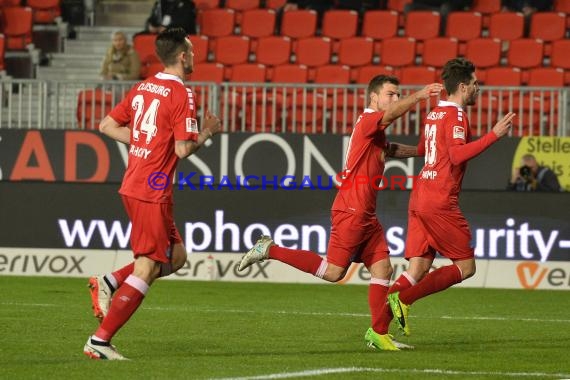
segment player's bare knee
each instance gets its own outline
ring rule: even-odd
[[[187,253],[185,248],[183,244],[176,244],[173,249],[171,263],[172,261],[172,272],[176,272],[177,271],[184,266],[187,260]]]
[[[329,265],[326,270],[325,274],[322,278],[327,281],[332,282],[337,282],[343,279],[346,273],[346,269],[341,268],[337,267],[331,267],[331,265]]]

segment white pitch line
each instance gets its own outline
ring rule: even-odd
[[[460,371],[456,370],[426,369],[417,369],[413,368],[409,369],[401,368],[377,368],[355,367],[341,367],[339,368],[325,368],[302,371],[277,373],[252,376],[221,378],[213,378],[209,380],[251,380],[274,379],[283,379],[300,377],[321,376],[330,374],[349,373],[367,372],[386,373],[402,373],[425,374],[446,375],[469,376],[489,376],[512,377],[518,378],[521,377],[530,377],[569,378],[570,374],[556,373],[530,372],[508,372],[486,371]]]
[[[325,316],[338,317],[356,317],[369,318],[370,314],[358,313],[345,313],[323,312],[301,312],[286,310],[260,310],[222,309],[195,309],[184,307],[143,307],[142,308],[147,310],[168,311],[185,311],[199,313],[213,313],[217,314],[222,313],[247,314],[266,314],[289,315]],[[442,316],[410,316],[410,318],[417,319],[436,319],[457,320],[478,320],[501,321],[510,322],[517,321],[522,322],[555,323],[570,323],[570,319],[550,319],[528,318],[521,318],[493,316],[454,316],[444,315]],[[0,305],[7,305],[23,307],[60,307],[63,305],[55,304],[33,303],[0,302]]]
[[[321,316],[346,317],[356,317],[369,318],[370,314],[360,313],[344,313],[322,312],[301,312],[286,310],[257,310],[225,309],[195,309],[175,307],[145,307],[145,309],[154,310],[166,311],[185,310],[200,313],[209,313],[264,314],[293,315]],[[416,319],[438,319],[461,320],[480,320],[503,321],[513,322],[514,321],[527,322],[570,323],[570,319],[549,319],[527,318],[502,317],[470,316],[460,317],[462,316],[412,316],[409,318]]]

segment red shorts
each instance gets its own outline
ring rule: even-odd
[[[471,233],[468,222],[464,217],[460,210],[453,212],[449,212],[437,214],[425,212],[409,211],[408,227],[405,250],[405,258],[428,256],[434,258],[436,251],[443,256],[452,260],[462,260],[469,259],[474,257],[474,249],[471,245]]]
[[[157,203],[147,202],[123,195],[121,195],[123,203],[132,224],[130,242],[135,258],[142,255],[158,262],[168,262],[171,260],[172,248],[173,244],[183,243],[180,235],[174,223],[172,204],[168,203]]]
[[[384,232],[382,227],[376,217],[372,217],[340,211],[331,211],[331,221],[332,225],[330,239],[327,252],[327,261],[339,267],[347,268],[353,262],[363,262],[368,268],[372,264],[388,257],[389,251]]]

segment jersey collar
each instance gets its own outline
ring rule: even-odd
[[[462,107],[458,104],[453,102],[442,100],[441,99],[438,103],[438,107],[448,107],[452,106],[458,108],[458,109],[463,110]]]
[[[155,76],[157,79],[168,80],[173,80],[183,84],[182,80],[178,77],[174,75],[161,72],[160,72],[155,75]]]

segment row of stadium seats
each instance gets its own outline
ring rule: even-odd
[[[519,69],[521,79],[517,85],[530,83],[527,70],[535,69],[543,66],[544,59],[544,46],[542,40],[522,39],[511,41],[508,50],[503,51],[503,44],[497,39],[484,38],[471,40],[467,44],[464,52],[460,52],[458,40],[451,38],[435,38],[424,41],[420,55],[415,39],[398,37],[385,39],[380,46],[380,53],[375,56],[373,40],[369,38],[357,37],[341,40],[336,53],[330,39],[323,37],[313,37],[292,41],[289,37],[277,36],[262,37],[255,41],[243,36],[228,36],[210,40],[205,36],[190,36],[194,47],[196,64],[212,63],[201,67],[208,69],[196,69],[195,78],[217,82],[221,80],[240,81],[232,72],[232,66],[251,63],[270,69],[266,79],[272,81],[272,67],[295,64],[308,67],[308,82],[314,81],[319,67],[324,66],[336,65],[340,67],[347,66],[352,69],[374,65],[398,69],[416,65],[432,68],[436,76],[447,60],[461,55],[474,62],[478,69],[481,82],[488,84],[495,84],[492,77],[489,83],[486,77],[487,69],[499,67]],[[146,77],[160,71],[162,67],[154,52],[154,35],[139,35],[134,38],[134,47],[142,61],[142,76]],[[554,41],[549,52],[548,65],[552,70],[558,78],[560,69],[570,70],[570,39]],[[358,70],[351,70],[348,81],[361,83],[358,78]],[[531,81],[532,85],[548,86],[559,82],[549,81]],[[570,71],[563,79],[563,83],[570,83]]]
[[[278,28],[281,35],[293,38],[304,38],[318,35],[338,40],[359,35],[379,40],[390,37],[403,36],[424,40],[439,36],[441,17],[440,13],[429,11],[413,11],[408,13],[401,28],[399,24],[400,15],[394,11],[377,10],[367,11],[363,17],[361,30],[359,31],[359,17],[357,11],[345,10],[331,10],[324,13],[321,31],[317,30],[317,12],[310,10],[299,10],[284,12],[280,25],[276,25],[277,19],[275,11],[270,9],[253,9],[242,12],[239,20],[232,9],[220,8],[201,11],[200,22],[200,34],[210,37],[220,37],[235,34],[256,38],[273,35]],[[455,38],[461,41],[482,37],[498,38],[502,40],[511,40],[524,37],[524,18],[521,13],[511,12],[497,13],[490,15],[488,25],[484,26],[482,13],[477,12],[453,12],[448,15],[445,36]],[[566,15],[561,12],[542,12],[531,15],[529,37],[541,39],[548,42],[564,38],[566,34],[567,22]]]

